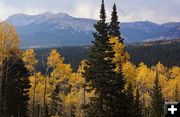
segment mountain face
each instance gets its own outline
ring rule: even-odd
[[[21,39],[21,46],[22,48],[43,47],[49,47],[68,46],[72,46],[87,45],[91,44],[91,42],[93,38],[92,32],[94,32],[94,28],[93,26],[96,22],[96,20],[83,18],[76,18],[69,15],[65,13],[59,13],[55,14],[48,12],[45,13],[31,16],[32,15],[21,14],[17,14],[10,16],[7,20],[8,22],[16,26],[17,31],[20,35]],[[137,22],[121,23],[121,29],[122,35],[125,41],[125,42],[130,43],[138,42],[155,40],[168,39],[175,39],[179,37],[180,37],[180,22],[175,23],[173,22],[168,23],[160,25],[152,22],[146,21],[141,21]]]

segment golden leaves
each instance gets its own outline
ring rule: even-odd
[[[64,62],[64,58],[60,56],[60,55],[57,51],[56,49],[53,49],[50,54],[48,58],[48,60],[47,65],[53,68],[54,68],[58,65],[56,64],[63,63]]]
[[[113,61],[116,63],[121,62],[119,63],[124,63],[129,60],[130,57],[128,53],[124,51],[125,47],[121,42],[120,43],[118,37],[112,37],[111,39],[110,37],[109,43],[112,44],[113,48],[115,52],[115,56]]]
[[[19,46],[20,42],[19,37],[14,26],[10,24],[9,24],[6,22],[0,22],[0,57],[1,63],[3,59],[9,56],[9,53],[12,52],[15,54],[19,54]]]
[[[36,55],[33,49],[30,49],[26,50],[23,54],[23,58],[22,58],[25,64],[25,66],[31,73],[34,72],[35,68],[35,66],[38,62],[38,60],[36,60]]]

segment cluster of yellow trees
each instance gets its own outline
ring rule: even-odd
[[[154,66],[149,67],[143,63],[141,63],[137,66],[133,65],[129,60],[130,57],[127,52],[123,52],[124,48],[124,45],[118,42],[117,38],[112,38],[111,41],[111,43],[115,43],[114,47],[113,48],[115,51],[115,55],[114,62],[121,61],[123,64],[123,72],[127,82],[129,82],[133,85],[133,89],[134,89],[138,88],[140,92],[141,98],[142,103],[144,108],[150,108],[151,104],[151,100],[152,88],[154,84],[154,81],[156,77],[157,72],[158,73],[159,81],[162,88],[163,95],[165,99],[165,101],[179,101],[180,99],[180,67],[176,66],[171,67],[173,68],[168,68],[159,62]]]
[[[64,59],[57,50],[53,49],[49,55],[47,59],[47,63],[43,63],[46,68],[46,72],[47,73],[43,74],[39,71],[37,71],[36,67],[39,61],[36,58],[37,55],[33,49],[29,49],[21,54],[19,47],[19,38],[13,26],[7,23],[0,23],[0,86],[2,86],[2,75],[4,71],[2,68],[2,62],[12,51],[22,57],[26,67],[30,71],[31,77],[30,75],[31,87],[29,94],[30,96],[29,106],[30,114],[34,116],[38,116],[40,117],[47,113],[49,113],[55,117],[61,115],[68,116],[68,115],[80,117],[85,116],[85,112],[83,111],[82,106],[88,102],[90,97],[93,95],[93,92],[88,92],[87,90],[86,83],[83,77],[84,69],[85,65],[87,67],[85,60],[80,63],[78,71],[74,72],[73,71],[70,64],[65,64]],[[147,67],[144,63],[141,63],[137,66],[133,65],[129,60],[130,57],[128,53],[124,51],[124,45],[119,42],[117,38],[111,38],[110,43],[114,43],[113,48],[115,52],[114,63],[121,61],[123,64],[123,70],[124,76],[127,81],[131,83],[134,89],[138,88],[140,92],[141,98],[141,103],[143,104],[143,108],[146,109],[150,108],[151,104],[151,92],[157,71],[158,74],[163,94],[165,101],[180,101],[180,67],[176,66],[169,68],[163,66],[160,62],[156,65],[151,67]],[[0,92],[1,95],[1,89]]]
[[[73,111],[76,112],[77,116],[81,116],[82,114],[81,105],[85,99],[83,99],[83,93],[85,93],[83,88],[84,84],[84,80],[81,73],[82,68],[80,67],[77,73],[73,73],[70,64],[65,64],[64,62],[64,58],[56,51],[58,50],[52,50],[47,59],[47,65],[46,74],[43,75],[40,71],[36,71],[35,67],[38,62],[38,60],[36,60],[36,55],[33,49],[29,49],[24,52],[23,57],[23,61],[25,62],[26,66],[31,73],[32,74],[30,78],[31,83],[30,96],[30,109],[32,112],[32,114],[36,114],[36,116],[43,113],[45,108],[48,108],[45,106],[48,106],[51,115],[66,115],[72,113]],[[56,97],[53,96],[55,95]]]
[[[51,51],[47,59],[46,74],[42,74],[41,72],[37,71],[35,67],[38,62],[36,59],[36,55],[33,49],[27,49],[23,54],[23,61],[25,62],[26,66],[31,73],[30,81],[32,86],[30,90],[30,109],[33,114],[42,114],[47,105],[52,116],[53,115],[67,115],[69,114],[80,117],[85,114],[82,109],[82,105],[86,103],[89,99],[89,97],[93,95],[93,92],[89,93],[85,87],[85,81],[83,77],[84,70],[84,66],[89,67],[85,65],[85,60],[81,62],[81,64],[77,72],[73,72],[70,64],[64,64],[64,58],[55,49]],[[133,65],[129,60],[130,57],[127,52],[124,52],[124,45],[119,42],[117,38],[112,38],[109,43],[114,43],[113,49],[115,50],[115,56],[114,61],[115,63],[119,61],[123,62],[123,70],[124,76],[128,82],[132,84],[134,89],[138,88],[140,92],[142,102],[144,110],[150,108],[151,104],[151,92],[157,71],[158,73],[160,82],[165,100],[168,101],[176,101],[180,100],[180,67],[175,66],[171,68],[168,68],[162,65],[160,62],[156,65],[151,67],[147,67],[144,63],[141,63],[137,66]],[[56,98],[53,97],[55,92]]]

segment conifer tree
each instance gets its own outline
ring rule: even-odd
[[[135,113],[134,108],[135,107],[134,98],[132,84],[130,83],[128,83],[127,92],[127,100],[126,104],[128,107],[128,117],[135,117]]]
[[[119,67],[119,68],[121,72],[116,74],[115,69],[116,67],[114,63],[113,64],[114,52],[112,46],[113,45],[109,43],[108,30],[108,26],[106,22],[106,16],[105,11],[104,0],[102,0],[102,3],[100,13],[100,20],[94,26],[96,30],[94,34],[94,38],[92,50],[91,50],[88,62],[87,61],[88,68],[85,69],[85,73],[84,76],[87,82],[91,84],[91,86],[94,91],[95,96],[90,98],[90,103],[86,105],[89,116],[102,117],[107,117],[124,116],[127,109],[124,108],[125,103],[125,97],[126,97],[124,89],[125,82],[124,77],[122,73],[122,67]]]
[[[164,115],[164,100],[161,87],[159,83],[159,79],[158,72],[156,72],[156,77],[154,83],[154,85],[152,91],[152,100],[151,104],[152,108],[152,117],[163,117]]]
[[[119,24],[121,23],[119,22],[118,21],[118,17],[117,13],[116,4],[114,4],[113,9],[111,16],[111,21],[109,27],[109,33],[110,37],[118,37],[120,42],[123,43],[123,40],[121,36]]]
[[[142,117],[142,105],[140,99],[140,95],[138,87],[136,90],[135,101],[135,112],[134,110],[135,114],[135,117]]]
[[[29,96],[28,94],[30,86],[30,82],[28,78],[29,77],[29,73],[27,69],[26,70],[25,65],[22,60],[15,55],[16,54],[11,54],[11,57],[8,58],[3,61],[3,69],[6,69],[5,73],[3,75],[3,85],[2,100],[4,109],[3,110],[3,116],[6,117],[12,117],[10,116],[19,117],[27,117],[28,115],[28,104]]]

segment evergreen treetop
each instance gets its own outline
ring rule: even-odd
[[[118,37],[120,42],[123,43],[123,40],[121,36],[119,24],[121,23],[119,22],[118,21],[118,17],[117,13],[116,4],[114,4],[113,9],[111,16],[111,21],[109,27],[109,33],[110,37]]]
[[[104,0],[102,0],[102,3],[100,13],[100,19],[94,26],[97,32],[93,33],[94,35],[95,40],[93,42],[93,46],[89,56],[89,59],[87,63],[88,67],[85,71],[85,72],[84,76],[87,82],[90,82],[91,86],[94,91],[95,95],[94,96],[90,98],[90,103],[86,106],[88,110],[85,112],[89,112],[88,114],[89,116],[102,117],[104,117],[125,116],[127,114],[125,114],[127,110],[124,106],[126,102],[124,101],[127,99],[125,93],[124,87],[125,85],[125,81],[122,70],[122,67],[119,67],[120,71],[122,71],[118,73],[114,71],[116,67],[113,61],[114,55],[115,53],[112,46],[112,45],[114,45],[109,43],[108,29],[108,25],[106,22],[106,18]]]
[[[152,108],[152,116],[155,117],[163,117],[164,115],[164,100],[161,87],[159,83],[159,80],[158,71],[156,71],[156,77],[154,83],[154,85],[152,89],[152,100],[151,104]]]

